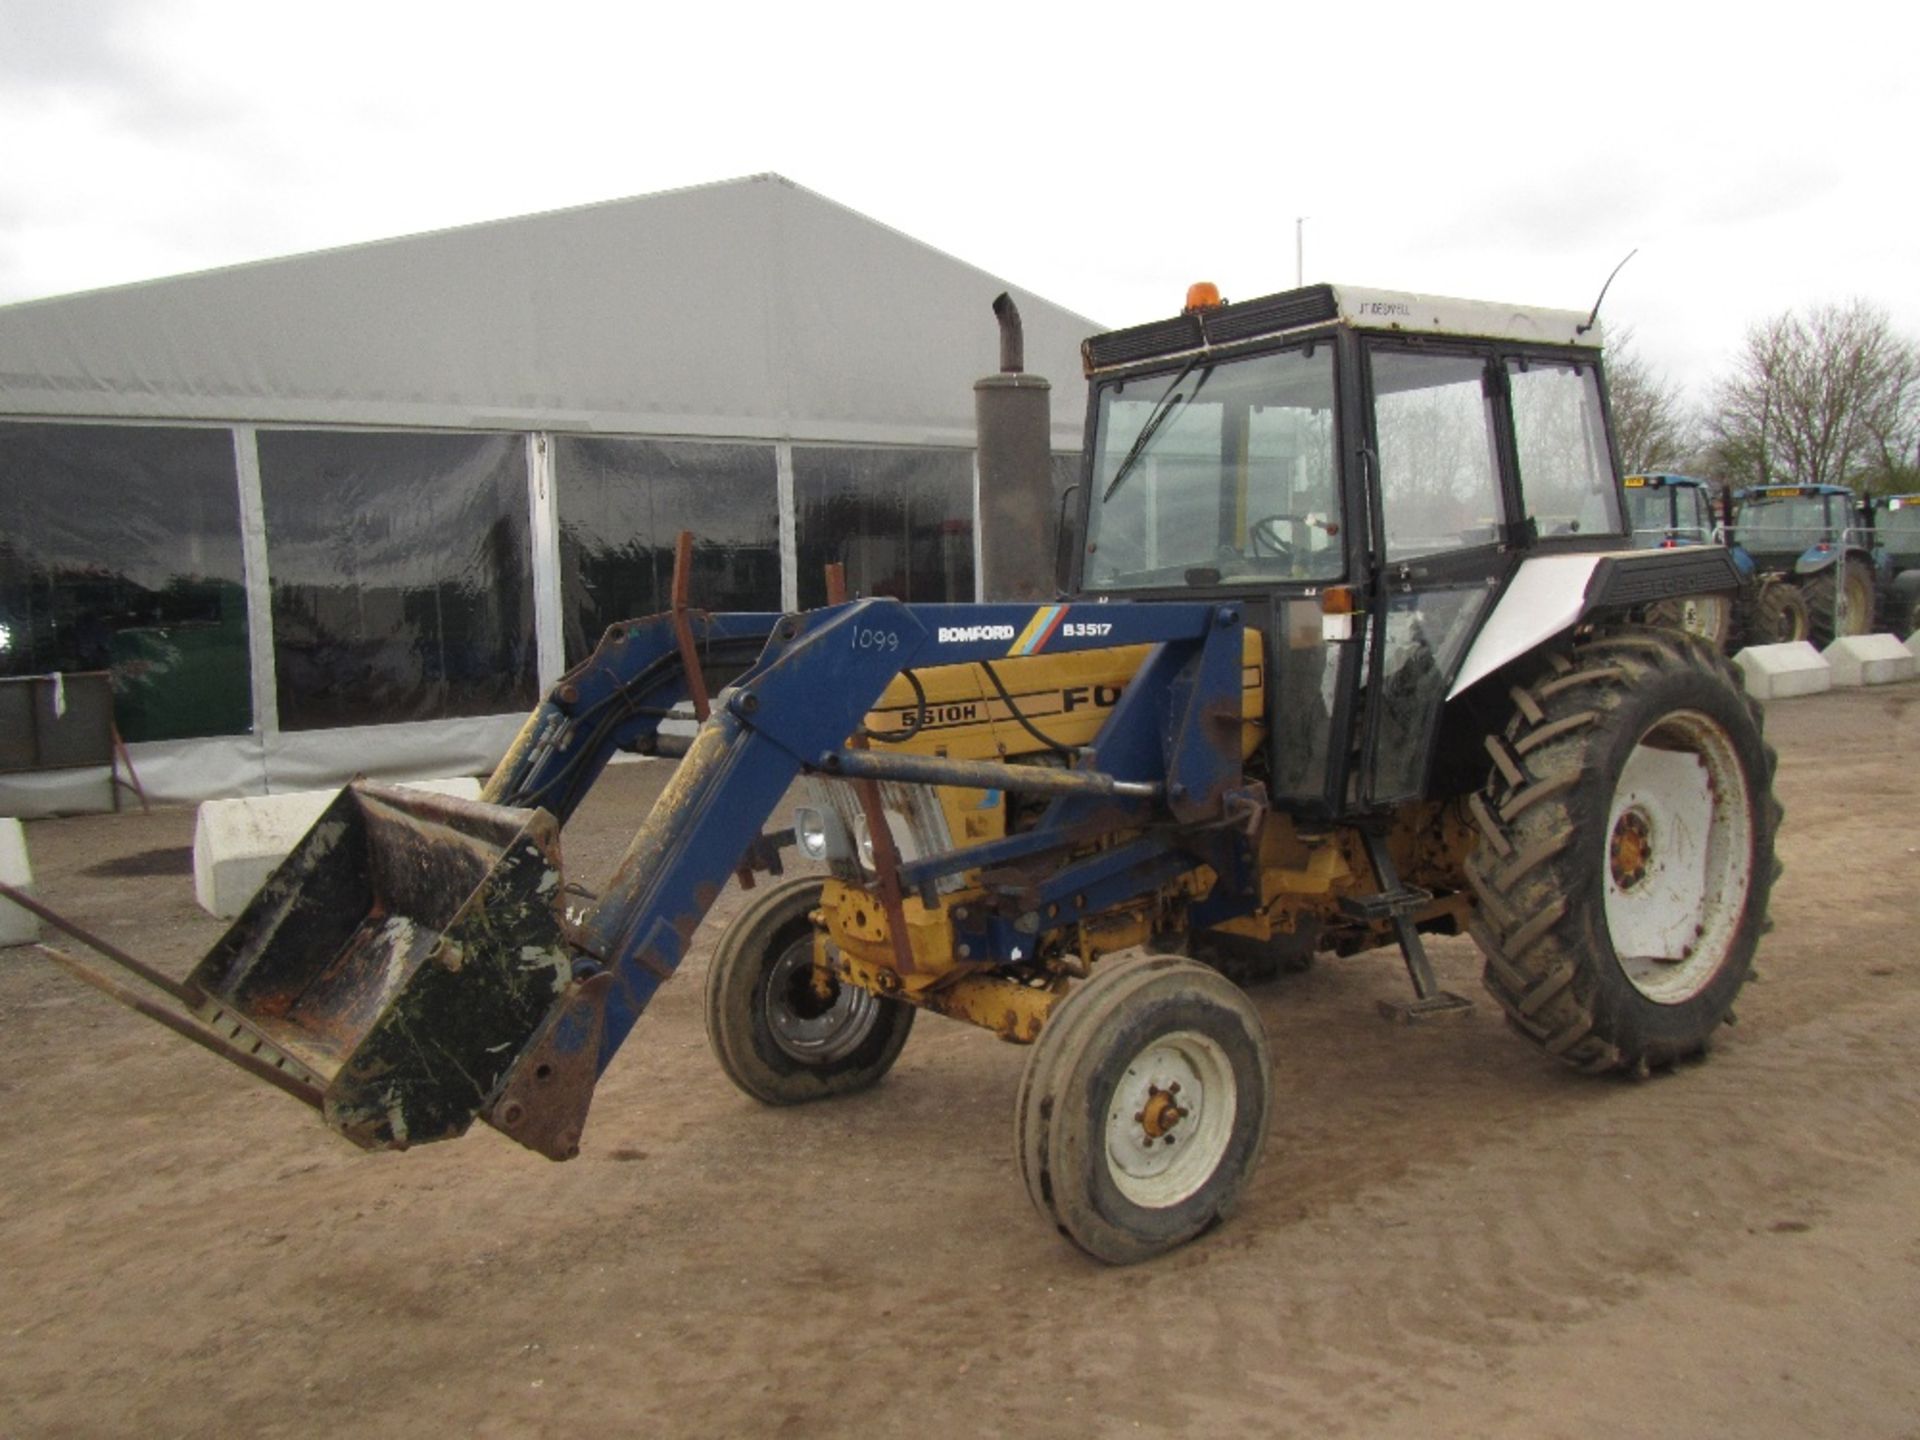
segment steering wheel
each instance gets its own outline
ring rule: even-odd
[[[1249,544],[1255,555],[1265,554],[1291,562],[1294,553],[1291,541],[1282,535],[1291,535],[1291,530],[1283,531],[1282,526],[1291,526],[1302,523],[1302,517],[1289,514],[1273,514],[1252,522],[1247,529]]]

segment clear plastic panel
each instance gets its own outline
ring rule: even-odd
[[[799,601],[804,609],[825,604],[825,565],[844,563],[850,596],[884,595],[920,603],[966,602],[974,599],[972,453],[927,449],[795,447],[794,456]]]
[[[268,546],[280,726],[289,731],[503,713],[531,708],[537,686],[524,438],[515,435],[331,431],[261,431],[258,442]]]
[[[695,535],[690,599],[696,607],[714,611],[777,611],[780,607],[780,563],[776,459],[773,447],[628,439],[560,435],[554,442],[566,656],[569,666],[585,656],[611,623],[668,609],[676,539],[683,528]]]
[[[233,435],[225,428],[0,423],[0,675],[111,670],[118,728],[129,741],[247,733],[252,723],[247,616]]]

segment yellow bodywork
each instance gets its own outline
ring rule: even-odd
[[[958,922],[985,894],[972,873],[930,908],[918,894],[902,897],[906,955],[897,952],[885,907],[875,889],[829,879],[817,915],[816,964],[839,981],[974,1023],[1020,1043],[1036,1038],[1054,1002],[1097,958],[1185,930],[1185,907],[1209,894],[1219,877],[1200,864],[1154,893],[1101,913],[1029,916],[1035,946],[1011,975],[996,957],[971,955]],[[982,666],[967,664],[916,671],[920,694],[905,677],[896,678],[864,721],[875,749],[960,760],[1061,763],[1020,721]],[[1260,896],[1254,912],[1213,928],[1259,942],[1294,933],[1303,923],[1336,917],[1341,895],[1378,890],[1358,834],[1338,827],[1305,835],[1286,816],[1267,814],[1259,836]],[[1000,660],[992,668],[1022,717],[1046,738],[1066,748],[1089,745],[1152,647],[1141,645]],[[1397,818],[1388,843],[1404,876],[1455,875],[1470,842],[1464,820],[1439,806],[1410,806]],[[935,792],[954,846],[964,849],[1008,835],[1010,802],[1003,792],[940,786]],[[1244,642],[1243,756],[1257,756],[1266,740],[1265,668],[1259,632],[1249,629]],[[1122,830],[1088,846],[1089,852],[1133,838]],[[1431,907],[1426,919],[1460,906],[1449,897]],[[1359,943],[1385,943],[1391,936],[1380,931]]]

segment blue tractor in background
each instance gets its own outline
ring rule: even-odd
[[[1725,544],[1712,487],[1705,480],[1680,474],[1654,472],[1627,476],[1622,483],[1634,548],[1663,549]],[[1648,607],[1642,617],[1646,622],[1680,629],[1704,639],[1722,653],[1730,650],[1753,630],[1756,567],[1751,557],[1737,547],[1730,552],[1742,579],[1739,592],[1678,597],[1661,600]]]
[[[1822,649],[1838,636],[1864,634],[1872,629],[1875,616],[1874,568],[1869,533],[1859,522],[1855,493],[1846,487],[1822,484],[1784,484],[1735,490],[1725,535],[1737,558],[1750,561],[1758,581],[1752,606],[1752,638],[1764,641],[1809,640]]]
[[[1871,554],[1877,601],[1877,628],[1906,638],[1920,629],[1920,493],[1866,497],[1861,504],[1861,517],[1871,537]]]

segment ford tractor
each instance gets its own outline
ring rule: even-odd
[[[544,697],[475,802],[351,783],[186,980],[111,951],[155,993],[63,949],[62,961],[313,1107],[340,1136],[371,1150],[425,1146],[484,1124],[537,1154],[565,1161],[586,1142],[594,1085],[681,965],[730,877],[776,869],[786,838],[815,865],[754,886],[706,962],[705,1023],[719,1067],[746,1096],[775,1107],[824,1100],[880,1082],[924,1015],[960,1019],[1029,1049],[1012,1124],[1019,1171],[1035,1210],[1070,1243],[1107,1262],[1143,1261],[1214,1227],[1246,1191],[1274,1123],[1273,1061],[1261,1013],[1240,985],[1322,953],[1397,952],[1410,987],[1396,1019],[1434,1020],[1470,1005],[1438,982],[1426,937],[1471,934],[1492,999],[1521,1038],[1579,1072],[1642,1076],[1699,1055],[1732,1013],[1765,926],[1779,814],[1759,711],[1711,644],[1641,620],[1651,605],[1734,593],[1740,577],[1723,547],[1635,548],[1618,475],[1598,335],[1584,313],[1319,285],[1226,305],[1201,289],[1180,314],[1085,341],[1086,451],[1056,549],[1046,382],[1024,372],[1017,318],[1002,296],[1002,372],[977,386],[984,602],[938,605],[857,596],[805,613],[703,613],[680,588],[671,612],[618,624]],[[563,877],[561,832],[611,756],[677,754],[677,765],[608,883],[587,899]],[[644,1117],[601,1113],[591,1133],[614,1138]],[[792,830],[767,826],[801,780]]]

